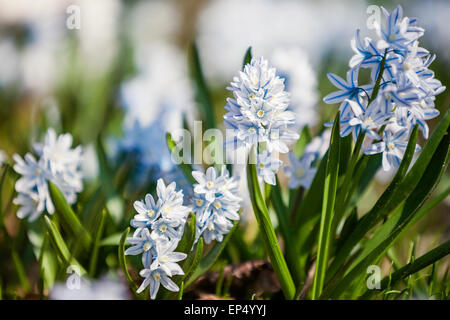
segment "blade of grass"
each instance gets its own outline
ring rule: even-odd
[[[327,159],[325,182],[324,186],[322,211],[320,225],[316,263],[315,273],[312,288],[312,299],[315,300],[320,296],[323,288],[328,261],[329,247],[331,236],[331,228],[333,219],[339,169],[340,149],[340,114],[338,111],[333,127],[330,142],[330,147]]]

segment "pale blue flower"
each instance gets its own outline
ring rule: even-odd
[[[149,227],[153,224],[155,220],[159,218],[161,214],[160,209],[162,202],[160,198],[155,204],[153,196],[149,194],[147,194],[144,201],[135,201],[133,205],[138,214],[134,216],[130,223],[134,228],[144,228]]]
[[[145,278],[141,285],[136,292],[139,293],[143,291],[147,286],[150,286],[150,297],[152,300],[156,298],[157,293],[161,283],[168,291],[178,292],[179,288],[169,277],[164,270],[160,269],[151,270],[147,268],[140,271],[139,274],[140,276]]]
[[[68,134],[57,136],[54,130],[50,128],[46,134],[44,144],[36,143],[32,145],[39,157],[38,159],[28,152],[23,160],[19,155],[15,154],[13,158],[15,162],[14,170],[22,176],[15,183],[15,188],[18,193],[15,203],[27,207],[18,211],[18,217],[27,217],[31,221],[35,220],[45,211],[52,215],[55,209],[49,193],[48,186],[49,181],[56,185],[60,190],[69,204],[75,203],[78,193],[82,191],[82,185],[81,164],[82,160],[81,153],[81,147],[71,148],[72,144],[72,136]]]
[[[184,227],[190,208],[183,205],[184,198],[183,191],[176,191],[176,183],[173,182],[166,186],[162,179],[158,179],[156,191],[158,196],[157,201],[148,193],[143,201],[136,201],[133,206],[138,213],[130,222],[133,227],[137,228],[132,237],[126,239],[132,246],[127,249],[124,253],[133,255],[142,254],[142,261],[144,268],[140,273],[145,279],[137,291],[138,293],[142,291],[150,284],[150,293],[151,299],[155,299],[160,283],[169,290],[173,291],[177,291],[178,287],[168,278],[174,275],[181,275],[185,273],[176,262],[180,261],[186,258],[187,254],[178,252],[172,252],[176,249],[184,231]]]
[[[239,212],[240,204],[242,200],[238,195],[239,187],[237,180],[230,176],[230,174],[225,165],[222,165],[221,173],[218,177],[217,170],[213,167],[208,168],[206,174],[197,170],[192,174],[199,183],[194,188],[195,193],[193,209],[196,215],[197,228],[196,237],[197,241],[202,235],[207,243],[213,240],[222,241],[224,234],[228,233],[233,224],[229,220],[240,220]]]
[[[162,179],[158,179],[156,189],[159,200],[161,200],[161,205],[160,210],[163,217],[164,218],[172,221],[176,221],[180,224],[184,224],[185,221],[189,212],[189,208],[183,205],[184,198],[182,190],[176,191],[176,183],[174,182],[171,183],[166,187]]]
[[[192,171],[192,175],[198,183],[194,185],[194,192],[197,194],[204,194],[207,201],[211,202],[215,200],[215,195],[218,191],[220,187],[221,180],[217,179],[217,170],[213,167],[211,167],[206,170],[206,173],[198,171]]]
[[[183,231],[182,229],[178,228],[184,224],[184,221],[178,220],[174,220],[162,218],[161,218],[154,222],[151,227],[154,233],[158,236],[169,240],[180,240],[182,235],[181,231]]]
[[[387,49],[389,48],[397,50],[404,50],[414,41],[423,35],[424,29],[415,26],[416,20],[407,17],[403,17],[402,7],[399,5],[393,12],[389,13],[385,8],[381,7],[382,10],[386,18],[386,24],[384,25],[377,23],[375,25],[377,33],[380,38],[376,46],[380,49]]]
[[[300,186],[308,190],[318,169],[312,166],[315,156],[311,153],[304,154],[299,160],[293,152],[289,153],[290,166],[285,166],[284,170],[286,174],[289,178],[289,188],[294,189]]]
[[[332,104],[341,103],[339,110],[340,110],[343,116],[347,115],[350,111],[350,107],[347,100],[353,100],[360,104],[363,102],[363,95],[367,96],[372,90],[372,85],[364,85],[360,86],[358,83],[358,76],[359,68],[352,68],[347,73],[347,79],[345,80],[338,76],[332,73],[328,73],[327,76],[331,83],[339,89],[339,90],[331,93],[324,97],[323,101],[328,104]]]
[[[424,30],[416,25],[417,20],[413,18],[403,17],[402,7],[398,6],[392,13],[381,7],[387,22],[375,21],[375,28],[379,39],[373,40],[367,37],[361,40],[361,33],[359,29],[351,42],[352,48],[355,53],[348,65],[352,68],[347,72],[347,81],[329,73],[329,80],[341,90],[332,93],[325,97],[324,101],[328,103],[336,103],[341,102],[341,137],[352,133],[354,139],[362,132],[373,140],[379,140],[378,132],[386,125],[381,142],[376,143],[366,148],[366,152],[370,154],[383,152],[383,169],[397,168],[401,160],[412,129],[417,124],[422,132],[424,137],[428,139],[429,129],[426,121],[439,115],[439,111],[435,107],[434,102],[436,96],[445,90],[440,81],[434,78],[434,72],[428,68],[436,57],[427,50],[420,47],[418,39],[424,34]],[[366,85],[369,90],[363,89],[357,82],[359,68],[371,68],[370,83]],[[380,86],[376,97],[370,96],[371,90],[376,84],[382,65],[385,72],[380,77]],[[372,102],[366,107],[369,97]]]
[[[384,112],[384,110],[380,110],[379,100],[375,100],[365,109],[360,107],[360,105],[353,101],[348,101],[352,109],[353,115],[346,119],[342,121],[341,132],[341,136],[346,136],[351,129],[355,141],[361,131],[365,133],[369,138],[374,139],[380,139],[379,135],[373,130],[376,130],[385,124],[386,124],[388,119],[392,116],[392,112]]]
[[[276,185],[276,179],[275,174],[282,164],[282,161],[275,157],[267,151],[265,151],[257,155],[257,172],[259,177],[266,183],[272,185]]]
[[[137,255],[142,253],[142,262],[144,266],[149,266],[153,260],[153,258],[156,254],[156,247],[157,241],[160,241],[156,237],[151,234],[147,228],[142,228],[144,229],[139,229],[134,233],[133,237],[128,237],[127,240],[132,246],[131,246],[125,250],[125,255]]]
[[[204,224],[198,226],[197,231],[203,238],[206,244],[210,243],[214,240],[221,242],[223,241],[224,235],[228,234],[233,226],[233,223],[225,217],[211,211],[211,214],[205,222]]]
[[[182,269],[176,262],[183,260],[187,257],[187,254],[179,252],[174,252],[177,246],[177,243],[171,242],[160,242],[156,244],[156,253],[150,266],[150,270],[154,270],[159,269],[163,270],[168,276],[179,275],[183,275],[184,273]]]
[[[234,148],[239,148],[243,146],[248,148],[261,142],[272,140],[268,135],[271,129],[276,129],[279,131],[278,136],[284,140],[276,146],[280,146],[280,152],[287,152],[285,144],[298,139],[298,135],[291,130],[295,127],[295,114],[288,110],[289,102],[289,94],[285,91],[284,80],[276,75],[276,69],[269,66],[268,61],[261,57],[254,57],[249,64],[244,67],[244,71],[240,72],[238,77],[235,77],[229,88],[233,93],[234,98],[229,98],[225,107],[227,111],[224,117],[224,121],[227,128],[235,131],[232,141],[227,141],[228,144],[232,144]]]
[[[386,129],[383,133],[383,141],[376,143],[371,145],[365,149],[364,153],[369,155],[383,152],[382,161],[383,170],[388,171],[392,168],[397,168],[400,164],[407,146],[408,140],[408,129],[401,129],[394,133]],[[419,151],[420,147],[416,144],[415,152]]]

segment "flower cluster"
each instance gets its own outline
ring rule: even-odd
[[[276,69],[269,66],[268,61],[261,57],[252,59],[250,63],[245,66],[243,71],[233,81],[228,89],[233,92],[234,98],[229,98],[225,107],[227,113],[224,117],[226,127],[234,132],[232,141],[226,142],[234,148],[239,149],[244,147],[247,152],[254,146],[263,146],[265,153],[258,155],[258,166],[265,182],[271,184],[275,184],[275,173],[281,165],[274,155],[276,152],[285,153],[289,151],[287,143],[298,139],[298,134],[291,130],[295,124],[295,114],[288,110],[289,100],[289,95],[284,89],[284,80],[276,75]],[[265,164],[271,164],[270,168]]]
[[[181,172],[171,159],[171,154],[167,146],[166,133],[173,133],[183,126],[183,118],[185,114],[188,122],[195,108],[192,86],[186,68],[183,54],[175,46],[164,43],[154,44],[151,50],[141,48],[138,42],[135,59],[137,74],[123,83],[120,89],[120,101],[124,110],[123,137],[111,141],[111,153],[120,162],[121,158],[133,156],[134,162],[132,174],[133,180],[133,185],[143,185],[148,179],[155,181],[159,178],[169,181],[176,181],[179,188],[182,183],[187,184]],[[184,188],[185,193],[188,188]]]
[[[52,215],[55,209],[49,193],[48,184],[49,181],[56,185],[64,195],[66,200],[70,204],[76,203],[77,193],[82,192],[82,176],[81,172],[82,150],[80,146],[72,149],[73,137],[68,133],[57,136],[54,130],[50,128],[46,134],[44,143],[36,143],[32,146],[38,158],[37,160],[30,152],[26,154],[24,159],[16,154],[12,157],[15,161],[14,170],[22,176],[15,184],[15,188],[18,194],[14,201],[15,204],[20,206],[17,215],[20,219],[28,217],[29,221],[34,221],[45,211]]]
[[[229,232],[233,226],[232,220],[240,220],[239,213],[241,198],[237,196],[239,186],[237,180],[231,177],[225,165],[221,168],[221,174],[219,175],[214,167],[207,168],[206,174],[199,171],[193,171],[192,174],[198,183],[194,185],[194,200],[193,210],[196,215],[197,230],[196,235],[197,240],[202,236],[207,244],[214,240],[221,242],[223,240],[223,236]]]
[[[418,39],[424,34],[424,29],[417,26],[417,19],[413,18],[403,17],[402,9],[399,5],[392,13],[381,7],[385,19],[384,24],[377,20],[372,24],[379,39],[374,40],[368,37],[361,39],[360,29],[350,43],[355,54],[349,61],[350,69],[345,80],[334,74],[328,74],[328,78],[339,90],[328,95],[323,99],[326,103],[331,104],[340,103],[341,119],[341,136],[345,136],[351,133],[355,140],[361,131],[372,140],[382,140],[369,146],[365,150],[365,154],[383,153],[383,167],[385,171],[398,167],[403,156],[412,129],[417,124],[424,137],[428,139],[429,131],[426,121],[439,115],[439,111],[434,107],[435,96],[446,90],[440,81],[434,78],[434,72],[428,69],[435,57],[429,53],[426,49],[419,47]],[[358,74],[361,69],[370,69],[371,84],[366,85],[358,85]],[[380,138],[380,132],[384,127],[384,132]],[[417,146],[416,150],[421,149]]]
[[[133,245],[124,252],[128,255],[135,255],[142,254],[142,263],[145,268],[140,271],[140,275],[145,278],[143,282],[136,292],[140,293],[148,286],[150,286],[150,298],[154,300],[161,284],[167,289],[171,291],[179,291],[178,286],[169,278],[175,275],[184,275],[182,268],[176,263],[186,258],[186,253],[174,252],[180,240],[184,230],[184,226],[189,212],[189,207],[183,206],[183,202],[184,196],[182,191],[176,191],[176,184],[174,181],[166,187],[162,179],[157,180],[157,191],[158,199],[155,203],[154,197],[148,193],[143,201],[134,201],[134,207],[138,214],[134,216],[130,223],[132,227],[136,228],[134,235],[126,240]]]
[[[306,146],[303,154],[300,159],[293,152],[289,153],[290,165],[285,167],[284,171],[287,177],[289,177],[289,188],[294,189],[300,186],[306,189],[309,189],[317,171],[316,165],[326,152],[329,146],[331,130],[327,128],[321,135],[314,138]]]

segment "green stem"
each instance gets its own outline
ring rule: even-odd
[[[273,226],[271,222],[268,210],[263,198],[259,185],[255,158],[255,149],[253,148],[250,154],[250,160],[247,169],[248,186],[254,213],[263,239],[264,245],[280,284],[282,290],[286,299],[294,299],[296,289],[287,265],[280,248],[278,242]]]

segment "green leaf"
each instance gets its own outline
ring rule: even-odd
[[[182,162],[183,163],[178,164],[179,167],[188,181],[192,184],[196,183],[196,180],[193,178],[192,173],[193,169],[191,165],[191,164],[186,163]],[[168,147],[171,154],[176,146],[176,144],[172,137],[171,133],[167,133],[166,138]]]
[[[283,292],[286,299],[293,299],[296,291],[294,283],[278,243],[276,235],[271,222],[268,210],[260,189],[255,161],[255,148],[253,148],[250,154],[250,158],[247,167],[247,175],[248,187],[253,209],[264,245],[278,279]]]
[[[104,209],[101,214],[101,217],[97,232],[96,232],[90,261],[89,270],[89,274],[90,278],[94,278],[96,270],[99,251],[101,238],[102,236],[105,224],[106,215],[106,211]]]
[[[197,270],[197,269],[200,264],[202,257],[204,248],[204,244],[203,237],[200,237],[200,238],[196,245],[195,251],[191,252],[183,264],[183,268],[185,269],[185,275],[183,278],[184,282],[190,282],[190,279],[192,275],[194,275]]]
[[[298,249],[295,241],[293,241],[293,231],[290,224],[289,217],[289,211],[283,201],[281,192],[281,188],[277,177],[276,181],[276,185],[272,187],[272,190],[270,194],[271,203],[276,213],[284,243],[288,244],[290,245],[285,246],[287,261],[289,270],[291,270],[296,283],[301,282],[302,276],[300,271],[301,269],[300,262],[297,255]]]
[[[86,271],[81,264],[72,257],[70,252],[59,231],[54,223],[50,219],[48,216],[44,216],[44,221],[45,225],[50,237],[51,242],[55,249],[60,259],[64,262],[65,266],[68,266],[73,264],[79,267],[82,274],[86,274]]]
[[[199,112],[206,124],[206,129],[215,128],[215,120],[214,109],[206,83],[201,66],[200,60],[197,47],[195,43],[192,43],[189,49],[189,68],[191,76],[194,81],[195,86],[196,90],[196,98],[198,102]]]
[[[252,47],[250,46],[247,50],[244,56],[242,67],[242,70],[244,70],[245,65],[249,64],[251,62],[252,58]]]
[[[195,239],[196,233],[196,215],[191,212],[190,212],[188,220],[184,229],[184,232],[182,238],[181,238],[175,251],[178,252],[188,253],[191,252]]]
[[[417,182],[421,175],[417,177],[417,181],[412,187],[409,185],[404,185],[403,180],[413,157],[417,138],[417,127],[414,129],[405,152],[404,157],[396,174],[391,182],[385,191],[378,200],[374,206],[360,221],[343,245],[330,266],[326,282],[328,282],[336,273],[348,257],[353,248],[364,236],[367,232],[393,210],[406,198],[407,194],[402,197],[399,195],[397,199],[393,197],[395,191],[401,186],[405,187],[410,193]],[[389,202],[393,204],[392,206],[388,206]],[[391,202],[392,198],[395,203]]]
[[[328,292],[324,297],[335,297],[342,293],[357,277],[364,273],[365,269],[375,261],[379,260],[389,248],[412,223],[418,219],[417,215],[426,213],[419,210],[437,184],[448,162],[449,153],[450,135],[445,135],[442,139],[437,149],[415,189],[409,195],[401,209],[396,212],[389,218],[372,238],[368,240],[364,249],[361,253],[348,269],[344,277],[334,285],[332,281]]]
[[[12,250],[11,253],[15,269],[19,278],[21,285],[26,292],[29,292],[31,288],[30,284],[27,277],[26,271],[20,258],[16,250]]]
[[[101,181],[103,181],[102,187],[104,188],[105,192],[108,197],[115,194],[114,185],[112,170],[109,165],[108,160],[103,144],[101,135],[98,135],[96,143],[96,153],[98,157],[100,175]]]
[[[365,132],[361,131],[358,136],[348,167],[348,170],[346,170],[343,182],[338,194],[336,202],[335,223],[336,224],[340,221],[344,213],[347,203],[346,201],[349,193],[354,171],[356,167],[357,162],[359,155],[365,136]],[[343,150],[343,152],[348,152],[348,141],[342,139],[343,144],[347,146],[347,150]]]
[[[444,243],[408,264],[391,274],[390,277],[386,277],[382,280],[380,284],[381,290],[385,290],[390,284],[392,286],[400,280],[405,278],[431,265],[450,254],[450,239]],[[375,294],[379,293],[379,291],[373,290],[368,290],[365,294],[361,296],[361,299],[368,299]]]
[[[312,288],[312,299],[314,300],[318,298],[322,291],[324,283],[327,265],[328,265],[329,245],[332,232],[331,228],[333,219],[339,170],[340,152],[340,114],[338,111],[333,127],[330,142],[329,152],[327,158],[326,172],[323,195],[323,201],[318,242],[318,249],[316,261],[316,266]]]
[[[66,201],[64,196],[58,188],[51,182],[49,182],[49,190],[51,198],[55,207],[55,211],[57,215],[61,218],[62,223],[66,230],[72,234],[83,247],[87,250],[89,250],[92,241],[91,237],[89,233],[82,225],[80,221]]]
[[[130,230],[129,226],[122,234],[119,245],[118,250],[118,254],[119,266],[122,271],[124,274],[127,280],[131,286],[133,291],[135,292],[138,288],[138,287],[131,277],[128,271],[125,254],[124,255],[125,249],[125,243]]]
[[[309,189],[300,204],[298,209],[294,206],[292,209],[292,215],[294,215],[294,226],[295,224],[294,237],[300,262],[300,270],[303,282],[306,278],[307,269],[306,265],[308,257],[311,253],[311,249],[317,237],[318,222],[320,218],[320,215],[323,198],[323,192],[328,150],[321,160],[316,174]]]
[[[233,233],[237,227],[237,222],[235,222],[233,227],[230,231],[225,237],[222,242],[216,242],[212,247],[201,260],[199,265],[197,269],[189,278],[185,283],[186,288],[190,286],[198,277],[209,270],[220,255],[227,244]]]

